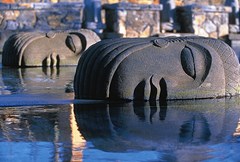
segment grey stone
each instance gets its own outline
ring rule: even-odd
[[[233,12],[229,13],[229,24],[234,24],[239,26],[239,4],[238,0],[226,0],[225,3],[226,6],[228,6],[232,7],[232,11]]]
[[[232,48],[235,52],[240,62],[240,34],[234,33],[230,33],[228,36],[228,43]]]
[[[205,5],[201,5],[196,4],[192,5],[182,6],[176,8],[177,18],[177,20],[180,25],[180,31],[178,32],[188,32],[193,33],[199,36],[203,36],[215,38],[221,38],[229,34],[229,29],[228,24],[229,26],[228,14],[232,11],[231,7],[223,6]],[[224,28],[220,26],[225,25]]]
[[[82,52],[86,50],[88,47],[97,42],[101,39],[93,31],[85,29],[76,31],[56,32],[40,33],[42,32],[26,32],[15,34],[8,38],[3,47],[2,60],[2,64],[5,66],[23,67],[28,66],[58,66],[73,65],[77,65],[78,60],[80,57]]]
[[[24,32],[32,30],[45,32],[51,30],[77,30],[81,29],[82,20],[83,16],[83,12],[84,4],[80,2],[70,2],[72,3],[64,2],[60,2],[56,3],[21,3],[7,4],[9,5],[4,4],[0,4],[0,20],[1,24],[0,29],[5,32],[6,30],[10,30]],[[4,23],[6,27],[2,28],[2,20],[4,20]]]
[[[159,33],[160,31],[160,12],[162,9],[162,5],[150,5],[140,4],[126,3],[120,2],[122,3],[108,4],[103,5],[103,8],[105,11],[106,28],[103,33],[116,33],[115,36],[118,34],[123,36],[124,37],[146,37],[154,35]]]
[[[79,99],[96,99],[125,100],[144,100],[179,99],[214,98],[230,96],[239,94],[239,64],[235,52],[225,42],[213,38],[195,37],[173,37],[157,38],[152,37],[150,38],[124,38],[105,40],[95,44],[85,51],[80,60],[75,74],[74,85],[75,97]]]

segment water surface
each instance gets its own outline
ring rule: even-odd
[[[195,100],[159,102],[132,102],[124,103],[81,100],[74,100],[74,95],[72,91],[72,83],[75,71],[75,67],[50,68],[31,68],[19,69],[0,67],[0,161],[103,161],[152,161],[156,162],[163,161],[240,161],[240,157],[239,153],[240,149],[240,125],[239,121],[240,113],[240,101],[238,97],[229,99],[207,100]]]

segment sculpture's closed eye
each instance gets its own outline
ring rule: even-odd
[[[194,79],[196,78],[196,72],[194,58],[193,54],[190,48],[186,47],[181,51],[181,62],[183,69],[187,75],[188,75]]]
[[[75,53],[76,52],[76,48],[73,40],[71,36],[67,36],[66,41],[66,43],[67,47]]]

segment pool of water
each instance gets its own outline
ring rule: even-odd
[[[239,120],[240,116],[240,97],[224,99],[210,100],[193,100],[160,102],[132,102],[124,103],[82,100],[74,100],[74,96],[72,86],[72,82],[76,67],[46,68],[31,68],[19,69],[0,67],[0,161],[70,161],[124,161],[149,161],[153,162],[166,161],[171,161],[175,162],[186,161],[190,162],[199,161],[240,161],[240,124]]]

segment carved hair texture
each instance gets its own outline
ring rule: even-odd
[[[183,99],[204,98],[214,98],[234,95],[238,94],[239,78],[239,65],[237,57],[231,48],[222,41],[210,38],[194,37],[173,37],[159,38],[154,37],[150,38],[125,38],[106,40],[97,43],[87,50],[84,53],[79,61],[74,80],[75,98],[86,99],[139,100]]]

